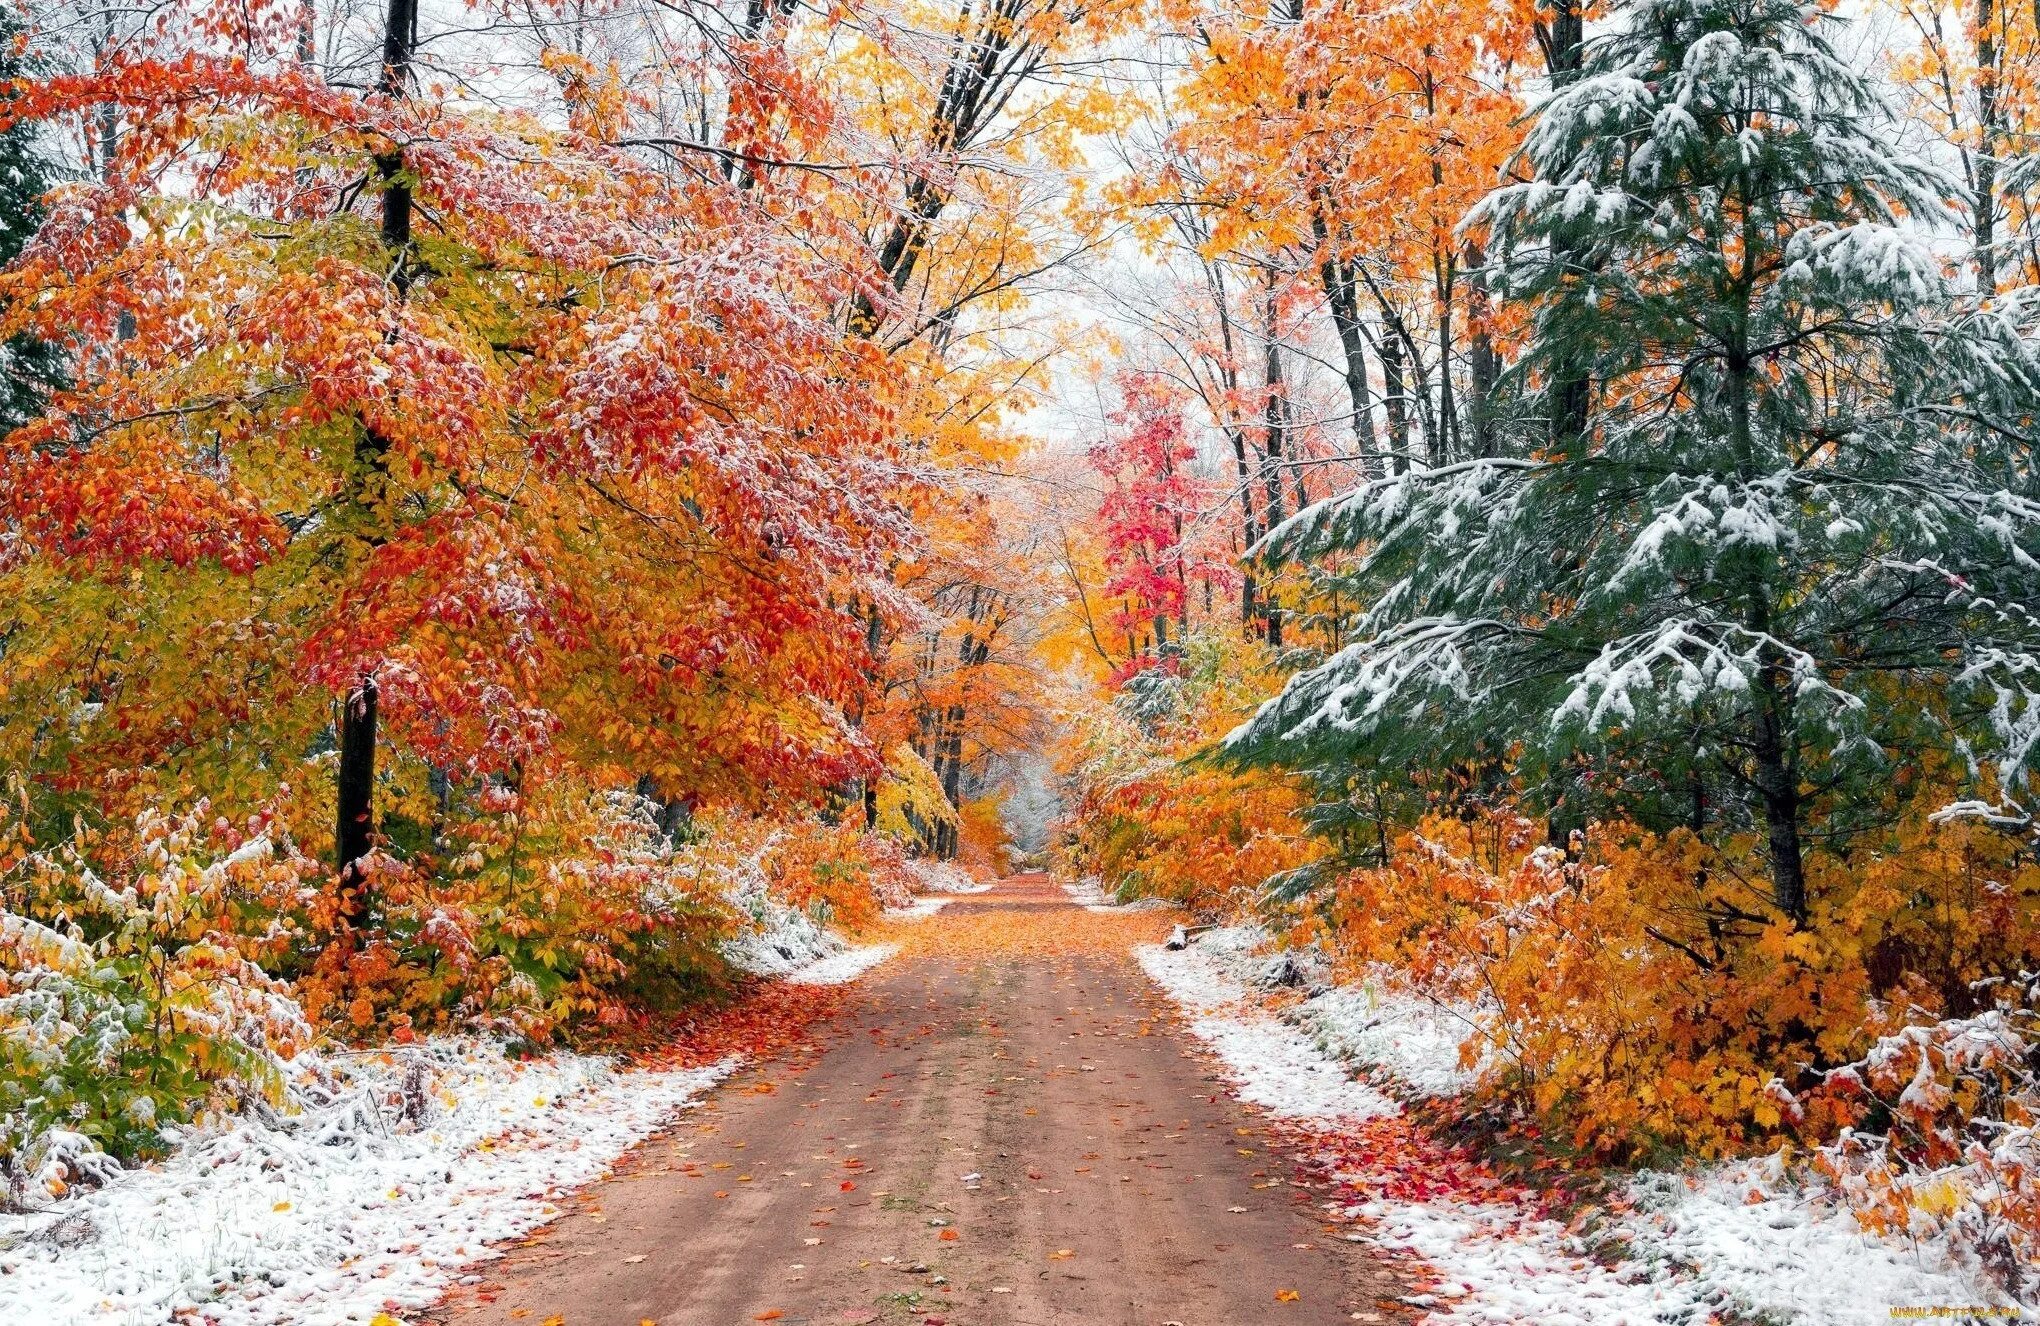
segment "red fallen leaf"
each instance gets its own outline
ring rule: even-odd
[[[781,1319],[785,1315],[782,1310],[774,1308],[754,1315],[753,1321],[772,1321]]]
[[[942,1230],[938,1237],[940,1241],[956,1241],[960,1239],[960,1234],[954,1229],[947,1228]]]
[[[856,1190],[856,1182],[845,1180],[839,1186],[841,1191],[847,1192]]]

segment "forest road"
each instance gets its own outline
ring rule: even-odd
[[[812,1054],[749,1067],[567,1205],[570,1212],[539,1238],[480,1268],[484,1283],[459,1289],[428,1319],[448,1325],[743,1326],[748,1323],[942,1323],[946,1326],[1167,1326],[1304,1326],[1392,1319],[1398,1276],[1378,1252],[1319,1222],[1317,1199],[1226,1086],[1127,951],[1133,939],[1167,930],[1165,918],[1088,913],[1043,875],[1015,876],[910,926],[917,937],[866,977]]]

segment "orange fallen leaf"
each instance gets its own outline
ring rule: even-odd
[[[1281,1289],[1276,1292],[1275,1299],[1280,1302],[1300,1302],[1300,1293],[1293,1289]]]
[[[857,1186],[854,1181],[843,1181],[840,1185],[840,1190],[846,1192],[855,1190]]]
[[[728,1190],[719,1190],[713,1193],[713,1196],[718,1199],[723,1199],[729,1196]]]
[[[785,1315],[781,1309],[771,1309],[754,1315],[753,1320],[758,1321],[772,1321],[780,1319]]]
[[[960,1237],[959,1233],[954,1229],[943,1229],[938,1236],[940,1241],[957,1241]]]
[[[1075,1255],[1072,1249],[1065,1248],[1053,1251],[1049,1256],[1049,1260],[1063,1260],[1072,1258]]]

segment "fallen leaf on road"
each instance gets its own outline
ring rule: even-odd
[[[1049,1260],[1063,1260],[1072,1258],[1074,1255],[1074,1250],[1065,1248],[1053,1251],[1049,1256]]]
[[[1246,1212],[1248,1208],[1241,1206],[1231,1206],[1227,1208],[1229,1213],[1242,1213]]]
[[[1293,1289],[1281,1289],[1276,1292],[1275,1299],[1280,1302],[1300,1302],[1300,1293]]]
[[[635,1254],[622,1259],[627,1264],[636,1264],[641,1263],[648,1259],[646,1254]]]
[[[839,1187],[841,1191],[847,1192],[855,1190],[857,1186],[855,1182],[846,1180],[840,1183]]]
[[[771,1309],[754,1315],[753,1321],[772,1321],[781,1319],[785,1314],[781,1309]]]
[[[956,1241],[961,1237],[955,1229],[943,1229],[938,1237],[942,1241]]]
[[[718,1190],[712,1195],[718,1199],[726,1199],[729,1195],[728,1190]]]

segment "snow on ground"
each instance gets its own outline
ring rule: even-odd
[[[1895,1309],[2006,1302],[1944,1245],[1908,1245],[1870,1237],[1847,1215],[1793,1182],[1774,1159],[1714,1167],[1690,1175],[1640,1174],[1627,1195],[1634,1207],[1601,1231],[1627,1247],[1627,1258],[1609,1266],[1572,1231],[1508,1195],[1457,1194],[1449,1201],[1362,1200],[1332,1208],[1372,1222],[1378,1243],[1419,1255],[1437,1274],[1411,1302],[1430,1308],[1433,1323],[1537,1323],[1541,1326],[1704,1326],[1723,1314],[1810,1326],[1865,1326],[1892,1321]],[[1251,987],[1270,983],[1269,958],[1256,952],[1264,936],[1249,927],[1216,931],[1181,953],[1150,946],[1136,951],[1143,968],[1183,1009],[1194,1034],[1211,1046],[1237,1080],[1240,1096],[1330,1141],[1359,1124],[1400,1114],[1400,1107],[1370,1086],[1349,1080],[1348,1063],[1379,1053],[1375,1066],[1414,1090],[1436,1094],[1464,1081],[1448,1012],[1356,990],[1321,992],[1281,1019],[1269,1012]],[[1401,1157],[1381,1154],[1361,1160],[1373,1173],[1342,1169],[1339,1176],[1359,1192],[1378,1189]]]
[[[761,976],[786,976],[821,961],[842,955],[848,946],[842,938],[802,910],[788,906],[766,891],[761,879],[757,889],[733,893],[732,900],[751,919],[752,927],[721,945],[726,958],[739,969]]]
[[[494,1256],[490,1246],[523,1235],[559,1215],[558,1196],[602,1176],[615,1159],[734,1069],[735,1059],[702,1070],[623,1070],[603,1058],[561,1053],[519,1063],[490,1041],[448,1039],[372,1055],[300,1056],[295,1091],[302,1111],[277,1120],[245,1115],[208,1130],[189,1130],[173,1157],[156,1166],[125,1171],[101,1189],[77,1194],[46,1211],[0,1216],[0,1321],[45,1326],[156,1326],[181,1313],[224,1326],[335,1326],[429,1305],[467,1264]]]
[[[1396,1112],[1399,1107],[1386,1096],[1351,1075],[1283,1021],[1247,1002],[1247,992],[1212,960],[1194,950],[1174,954],[1158,946],[1143,946],[1135,952],[1144,969],[1183,1009],[1193,1032],[1212,1047],[1239,1078],[1239,1097],[1285,1117],[1354,1121]]]
[[[182,1135],[172,1157],[153,1167],[126,1170],[98,1190],[79,1191],[46,1211],[0,1215],[0,1324],[157,1326],[182,1313],[222,1326],[334,1326],[428,1305],[471,1263],[495,1256],[490,1246],[518,1237],[558,1216],[557,1197],[601,1177],[614,1161],[735,1068],[734,1058],[707,1069],[663,1071],[620,1068],[603,1058],[560,1052],[520,1063],[492,1041],[460,1037],[363,1055],[306,1053],[296,1061],[291,1114],[252,1113]],[[892,955],[897,945],[852,946],[809,916],[761,890],[732,897],[754,922],[725,952],[739,968],[801,984],[845,984]]]
[[[830,985],[847,983],[891,956],[897,951],[898,945],[889,943],[851,947],[830,957],[808,964],[787,974],[784,979],[797,984]]]
[[[1093,912],[1136,912],[1171,909],[1176,905],[1163,898],[1144,898],[1122,905],[1102,890],[1101,881],[1094,875],[1075,882],[1063,882],[1062,889],[1072,901]]]
[[[907,861],[907,872],[914,877],[914,887],[920,892],[955,895],[987,892],[995,886],[991,883],[978,880],[963,868],[953,863],[917,858]]]
[[[1220,927],[1199,938],[1197,946],[1239,981],[1264,987],[1281,983],[1286,968],[1313,990],[1310,996],[1285,1016],[1312,1034],[1319,1046],[1341,1061],[1365,1067],[1370,1076],[1389,1079],[1400,1096],[1446,1097],[1470,1087],[1483,1065],[1461,1066],[1461,1046],[1472,1033],[1480,1009],[1452,1007],[1396,988],[1383,979],[1347,985],[1330,985],[1322,963],[1308,950],[1285,950],[1269,954],[1270,935],[1258,925]]]

